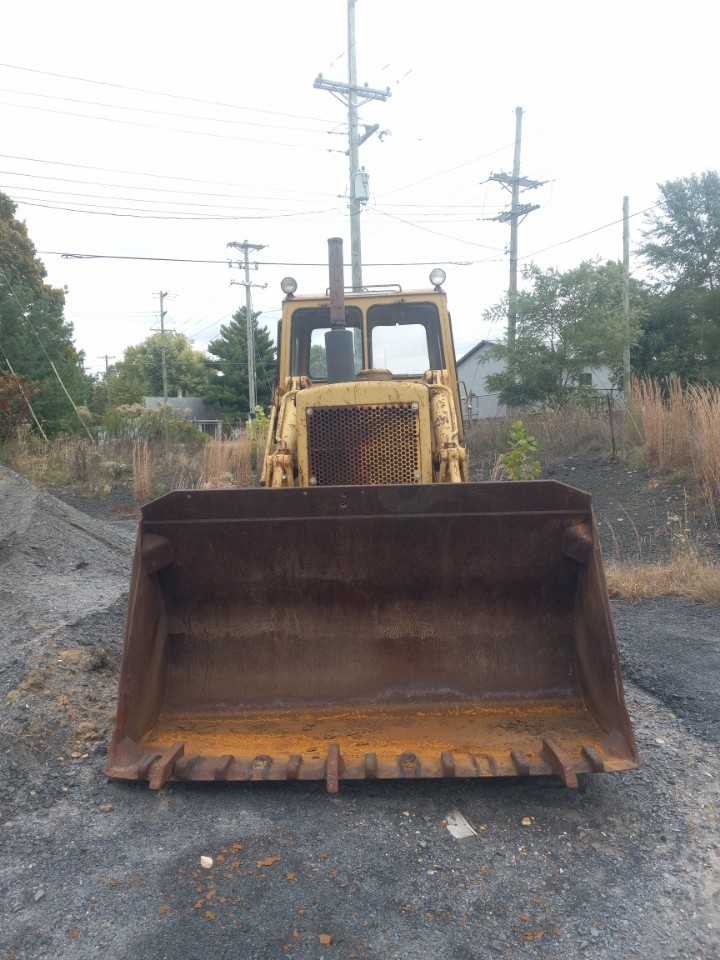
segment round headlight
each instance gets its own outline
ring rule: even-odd
[[[446,277],[446,273],[444,269],[438,267],[432,270],[429,275],[430,282],[435,288],[439,288],[445,281]]]
[[[288,296],[292,296],[296,292],[298,284],[296,280],[292,277],[289,276],[282,279],[280,285],[283,292]]]

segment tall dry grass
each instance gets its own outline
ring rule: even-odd
[[[540,459],[544,464],[556,462],[568,456],[599,454],[610,454],[612,447],[612,433],[608,411],[601,407],[590,409],[580,406],[569,405],[561,408],[550,408],[541,412],[524,413],[520,416],[528,431],[538,441]],[[494,465],[499,454],[507,449],[507,440],[512,418],[505,417],[476,421],[466,426],[466,435],[473,467],[483,478],[493,478],[495,470]],[[620,409],[612,412],[614,433],[619,439],[622,415]]]
[[[633,378],[628,409],[627,428],[630,442],[638,443],[642,446],[646,462],[651,466],[661,470],[686,468],[691,462],[691,423],[693,411],[691,391],[685,389],[679,377],[672,377],[665,382],[652,378]]]
[[[638,446],[647,465],[662,471],[690,471],[696,480],[715,519],[720,501],[720,387],[709,384],[693,384],[686,388],[678,378],[672,378],[665,382],[647,378],[634,380],[628,412],[629,440]]]
[[[144,503],[151,499],[153,492],[153,452],[150,443],[146,441],[137,441],[133,444],[132,457],[133,479],[133,488],[136,499],[140,503]]]
[[[203,464],[202,473],[199,485],[205,488],[248,486],[252,483],[251,441],[248,435],[235,440],[221,441],[210,440],[203,448]]]

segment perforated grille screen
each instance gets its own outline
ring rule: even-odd
[[[419,483],[418,410],[412,403],[349,406],[321,406],[307,409],[307,422],[311,483],[321,485],[394,484]]]

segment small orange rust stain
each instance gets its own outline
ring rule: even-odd
[[[524,932],[522,935],[523,939],[529,942],[535,942],[541,940],[544,936],[544,930],[540,929],[539,930],[531,931]]]
[[[286,879],[290,881],[294,881],[298,878],[295,872],[288,872],[286,875]]]
[[[67,932],[67,938],[72,941],[77,940],[80,935],[80,930],[76,927],[71,927]]]
[[[321,945],[331,945],[334,939],[333,935],[328,933],[319,933],[319,941]]]
[[[161,915],[165,915],[170,912],[170,908],[168,905],[162,904],[159,908],[159,912]]]
[[[255,865],[259,868],[271,866],[280,861],[280,855],[273,855],[257,861]]]
[[[234,842],[229,846],[229,850],[234,853],[239,852],[242,848],[242,843],[238,842]]]
[[[204,912],[205,917],[210,920],[215,920],[216,916],[215,912],[208,910]]]

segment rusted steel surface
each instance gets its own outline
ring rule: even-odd
[[[333,792],[343,779],[521,776],[555,774],[572,786],[578,773],[632,769],[639,762],[626,711],[590,496],[558,482],[540,482],[177,492],[144,507],[133,574],[115,732],[109,753],[107,774],[124,779],[176,780],[321,780]]]

